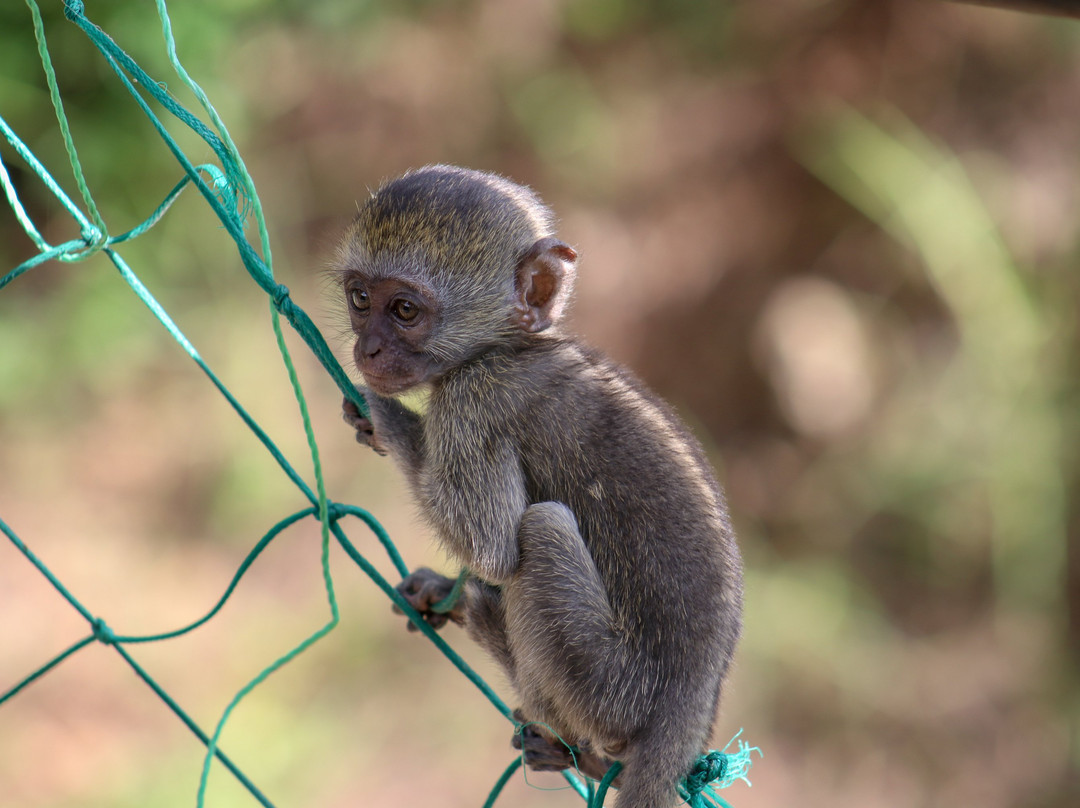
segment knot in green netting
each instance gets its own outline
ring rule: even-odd
[[[113,645],[117,640],[117,636],[101,617],[93,619],[91,626],[93,636],[96,641],[106,645]]]
[[[759,748],[750,746],[740,739],[741,729],[721,751],[712,750],[700,757],[682,782],[680,790],[691,808],[707,808],[711,805],[728,806],[714,791],[724,789],[741,780],[750,786],[748,776],[752,763],[752,753],[762,754]],[[728,752],[732,744],[736,744],[736,750]]]
[[[347,507],[331,501],[327,503],[326,512],[327,519],[331,524],[336,523],[350,513]]]
[[[80,231],[80,235],[85,245],[89,251],[96,251],[104,246],[108,238],[107,234],[91,223],[86,223],[81,226]]]
[[[84,5],[82,0],[64,0],[64,11],[65,15],[68,19],[73,21],[78,17],[84,16]]]
[[[721,779],[724,775],[728,768],[728,759],[726,755],[717,751],[711,751],[699,759],[685,780],[685,787],[692,796],[704,790],[711,782]]]
[[[284,313],[290,302],[290,289],[284,285],[279,283],[270,292],[275,308]]]

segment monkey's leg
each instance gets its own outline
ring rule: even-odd
[[[614,627],[614,617],[603,582],[579,532],[574,514],[562,503],[548,502],[530,506],[522,517],[518,534],[520,555],[518,569],[502,590],[510,648],[517,665],[517,684],[524,703],[524,714],[538,722],[548,724],[570,743],[592,742],[595,749],[615,748],[630,738],[643,721],[649,707],[648,680],[645,671],[637,671],[630,653]]]
[[[466,601],[466,628],[470,637],[488,653],[504,670],[510,682],[516,687],[516,667],[510,651],[506,631],[504,607],[500,588],[475,579],[470,579],[465,593]]]
[[[453,589],[456,581],[426,568],[419,568],[404,579],[395,589],[424,617],[425,621],[435,629],[440,629],[449,619],[461,625],[465,620],[465,604],[460,602],[448,612],[435,612],[431,607],[448,596]],[[417,627],[411,620],[408,624],[408,631],[418,631]],[[394,610],[399,613],[403,613],[395,605]]]

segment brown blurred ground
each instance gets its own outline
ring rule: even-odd
[[[1076,652],[1080,635],[1080,520],[1077,515],[1077,183],[1080,134],[1080,30],[1075,22],[926,0],[772,0],[760,3],[506,0],[395,4],[235,2],[172,7],[181,57],[229,123],[264,199],[279,277],[332,336],[342,328],[320,270],[334,236],[367,188],[410,166],[446,160],[504,173],[532,185],[560,213],[563,235],[584,255],[573,327],[635,369],[695,425],[724,480],[748,565],[747,634],[714,739],[721,745],[740,728],[766,752],[745,786],[724,794],[737,806],[1072,806],[1080,802]],[[243,555],[274,522],[304,503],[197,371],[152,322],[104,260],[39,268],[0,292],[0,514],[91,609],[125,634],[166,630],[196,617],[217,599]],[[425,641],[406,634],[380,595],[340,553],[332,559],[344,617],[337,631],[254,693],[232,718],[222,744],[279,806],[479,805],[509,758],[509,727]],[[0,804],[19,808],[192,804],[202,757],[197,743],[108,648],[91,647],[0,709]],[[302,432],[261,298],[211,218],[193,197],[124,254],[215,369],[309,477]],[[241,685],[325,620],[316,531],[305,525],[280,538],[220,617],[191,638],[132,651],[209,729]],[[82,38],[51,9],[47,28],[88,176],[114,233],[148,215],[179,173]],[[387,461],[358,450],[338,418],[338,394],[294,339],[333,498],[366,506],[387,524],[410,564],[439,563]],[[85,633],[81,620],[10,547],[0,544],[0,690]],[[60,174],[61,149],[37,67],[27,13],[15,6],[0,12],[0,112]],[[155,75],[167,70],[150,9],[89,7],[88,13]],[[56,241],[72,235],[58,208],[21,172],[25,201]],[[34,254],[11,216],[0,218],[0,272]],[[507,805],[573,805],[573,797],[531,789],[518,777],[503,798]],[[254,804],[220,772],[214,772],[209,806]],[[499,681],[457,631],[450,640]]]

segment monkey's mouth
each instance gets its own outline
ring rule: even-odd
[[[392,396],[404,392],[418,384],[419,380],[399,375],[382,375],[368,371],[360,370],[365,382],[375,393],[384,396]]]

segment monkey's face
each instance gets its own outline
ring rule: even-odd
[[[374,392],[386,396],[398,394],[423,383],[435,380],[443,371],[442,364],[426,351],[425,347],[438,322],[440,312],[431,294],[415,285],[398,278],[370,279],[357,272],[347,272],[344,277],[344,289],[352,329],[356,336],[353,352],[354,360],[366,383]]]
[[[548,233],[553,227],[553,216],[529,190],[498,177],[448,166],[431,166],[386,183],[365,202],[340,244],[336,260],[356,341],[353,358],[368,385],[377,393],[391,396],[427,382],[437,383],[447,374],[493,350],[515,347],[559,321],[572,284],[576,260],[575,250]]]

